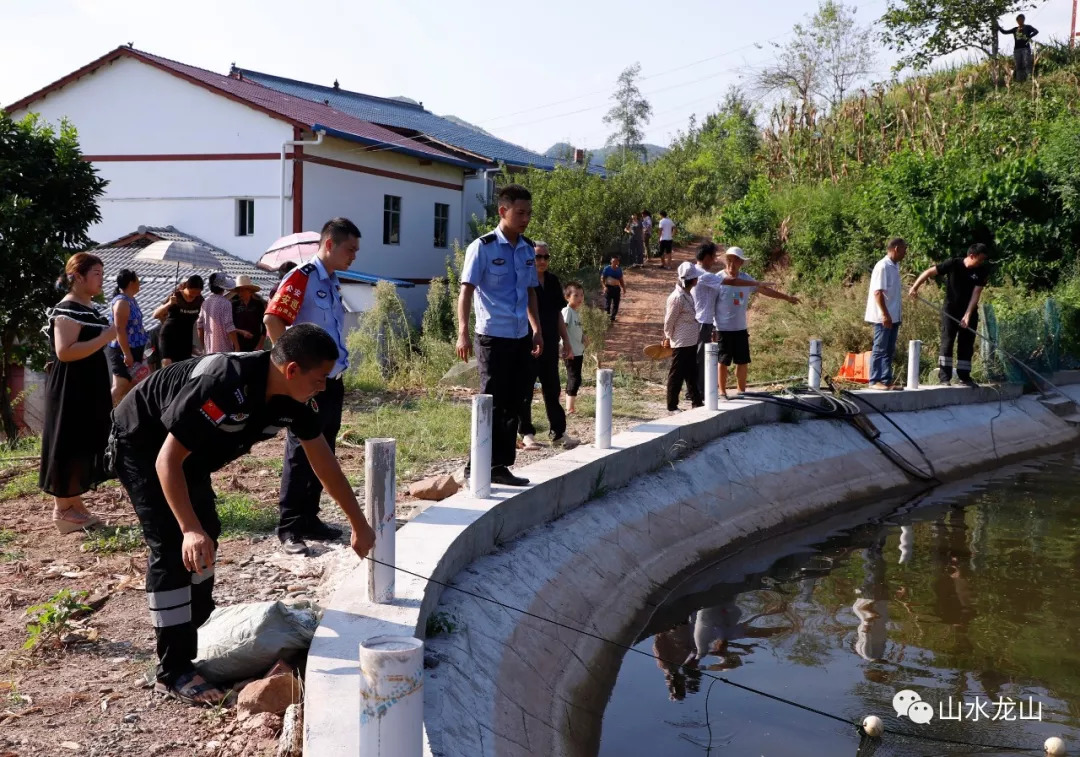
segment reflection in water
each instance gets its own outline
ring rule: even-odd
[[[601,755],[698,755],[710,744],[706,734],[723,732],[723,740],[712,742],[712,753],[787,755],[855,754],[857,743],[841,724],[720,684],[715,687],[706,712],[703,671],[822,709],[853,721],[871,713],[881,715],[889,728],[930,733],[954,739],[1038,747],[1047,736],[1060,735],[1080,744],[1080,647],[1073,636],[1080,620],[1080,516],[1079,465],[1071,459],[1053,458],[937,490],[913,509],[886,510],[884,505],[808,531],[778,538],[704,569],[685,581],[652,617],[638,647],[657,656],[664,683],[658,686],[655,665],[632,654],[625,658],[604,718]],[[890,704],[894,693],[910,687],[936,708],[937,702],[1033,698],[1043,706],[1043,722],[933,722],[922,726],[898,719]],[[962,748],[893,736],[877,747],[876,755],[967,754]]]

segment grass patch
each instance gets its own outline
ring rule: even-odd
[[[237,493],[230,493],[219,496],[216,501],[217,509],[222,528],[221,538],[230,538],[246,536],[254,534],[264,534],[274,532],[279,518],[277,508],[264,505],[249,495]]]
[[[18,536],[15,531],[8,529],[0,529],[0,563],[11,562],[16,561],[23,558],[24,554],[21,550],[9,548],[16,542]]]
[[[360,413],[348,412],[343,420],[341,437],[350,443],[360,445],[368,438],[391,437],[397,439],[397,468],[403,478],[418,473],[426,466],[437,461],[468,456],[471,428],[471,409],[468,404],[445,399],[433,394],[422,397],[383,405]]]
[[[81,547],[82,551],[102,555],[109,555],[134,551],[144,548],[143,536],[140,528],[135,526],[123,526],[105,530],[100,529],[84,541]]]
[[[19,462],[28,462],[22,458],[39,456],[41,449],[41,442],[40,437],[35,436],[19,437],[12,445],[0,444],[0,467],[5,467],[8,463]]]
[[[31,471],[26,473],[20,474],[9,480],[0,491],[0,501],[5,501],[35,494],[40,492],[38,484],[38,471]]]
[[[252,455],[245,455],[238,460],[239,464],[246,470],[255,471],[264,469],[268,469],[280,476],[283,472],[284,463],[283,458],[279,457],[262,458]]]

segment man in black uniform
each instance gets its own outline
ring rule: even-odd
[[[986,245],[978,243],[971,245],[965,258],[954,258],[931,267],[921,273],[909,291],[910,297],[915,298],[919,289],[928,278],[946,275],[945,303],[941,319],[941,333],[938,365],[940,383],[947,384],[951,381],[953,369],[953,347],[956,342],[956,370],[959,381],[970,388],[976,386],[970,375],[978,322],[978,303],[989,276],[989,251]]]
[[[149,548],[146,590],[157,641],[159,692],[193,705],[220,701],[225,695],[195,672],[192,662],[197,653],[197,630],[214,608],[212,593],[217,539],[221,531],[210,474],[246,453],[255,443],[274,437],[285,427],[298,437],[319,480],[343,510],[352,525],[351,547],[363,558],[374,544],[374,536],[347,480],[324,437],[313,397],[323,390],[339,356],[335,339],[317,325],[301,324],[283,333],[270,352],[219,353],[174,364],[157,372],[130,392],[114,411],[113,461],[116,473],[131,498]]]

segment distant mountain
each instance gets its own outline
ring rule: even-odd
[[[453,115],[442,115],[441,117],[447,120],[464,127],[485,135],[492,136],[490,133],[478,126]]]
[[[569,143],[559,142],[548,149],[544,154],[547,158],[571,160],[574,148]],[[586,147],[586,152],[590,154],[590,164],[603,166],[608,156],[618,148],[612,147],[604,147],[591,150]],[[645,144],[647,160],[651,161],[669,152],[668,148],[651,144]]]

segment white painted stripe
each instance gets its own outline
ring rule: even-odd
[[[938,363],[941,366],[952,366],[953,362],[953,358],[944,356],[939,356]]]
[[[960,370],[970,370],[972,366],[970,361],[960,360],[956,362],[956,367]]]
[[[155,627],[159,628],[175,626],[191,622],[192,618],[192,613],[190,604],[165,610],[151,610],[150,614]]]
[[[214,577],[214,568],[202,571],[201,575],[196,573],[191,573],[191,582],[193,585],[202,583]]]
[[[190,602],[191,598],[190,586],[185,586],[177,589],[152,592],[147,592],[147,597],[150,610],[159,610],[165,608],[175,607]]]

